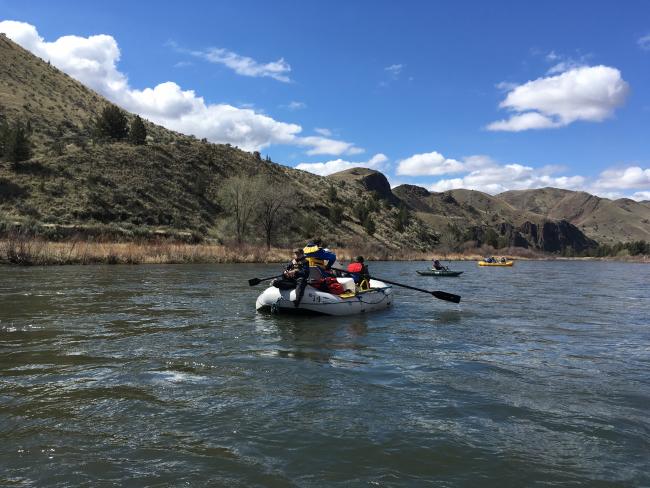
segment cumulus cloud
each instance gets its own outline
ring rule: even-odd
[[[537,79],[518,86],[509,91],[506,97],[499,106],[514,113],[510,118],[493,122],[486,127],[489,131],[520,131],[525,130],[562,127],[579,120],[595,122],[600,122],[613,115],[615,109],[624,103],[629,91],[628,83],[623,80],[618,69],[602,66],[572,68],[558,75]]]
[[[305,137],[301,136],[302,129],[300,125],[282,122],[248,108],[240,108],[225,104],[209,104],[192,90],[184,90],[176,83],[168,81],[151,88],[137,89],[131,87],[126,76],[117,68],[120,52],[117,42],[110,35],[96,35],[87,37],[63,36],[52,42],[45,41],[31,24],[15,21],[1,21],[0,31],[19,44],[119,105],[167,128],[220,143],[230,143],[246,150],[258,150],[273,144],[295,145],[310,148],[307,154],[353,154],[363,151],[351,143],[313,136]],[[242,69],[252,73],[256,72],[256,65],[242,62]],[[282,69],[277,68],[271,63],[268,73],[283,73]]]
[[[555,176],[553,172],[545,168],[535,168],[515,163],[502,165],[492,165],[477,169],[460,178],[443,179],[431,185],[428,189],[438,192],[458,188],[472,189],[494,194],[509,190],[518,190],[543,187],[549,186],[568,189],[579,189],[585,182],[585,178],[581,176]]]
[[[646,200],[650,201],[650,191],[639,191],[631,195],[631,198],[638,201]]]
[[[387,156],[379,152],[367,161],[363,162],[352,162],[341,159],[338,159],[325,162],[309,163],[302,163],[297,165],[296,168],[302,170],[310,172],[319,175],[324,176],[355,167],[364,167],[378,170],[382,169],[384,165],[388,160]]]
[[[596,189],[643,189],[650,188],[650,169],[644,169],[638,166],[631,166],[629,167],[608,169],[600,173],[599,177],[595,184]]]
[[[429,185],[428,189],[437,192],[460,188],[473,189],[493,194],[512,189],[525,189],[549,186],[571,189],[577,189],[586,182],[585,178],[581,176],[563,176],[558,174],[563,172],[565,168],[558,166],[547,166],[536,168],[516,163],[508,164],[502,164],[485,155],[472,155],[459,160],[447,158],[438,152],[434,151],[429,153],[417,154],[398,162],[397,175],[412,176],[435,176],[457,174],[461,172],[461,176],[441,179]]]
[[[221,64],[231,69],[240,75],[252,77],[269,77],[285,83],[292,82],[288,75],[291,69],[290,65],[282,58],[276,61],[265,63],[260,63],[250,57],[240,55],[236,53],[223,48],[211,48],[204,51],[190,51],[192,55],[199,57],[213,63]]]
[[[446,158],[440,153],[434,151],[429,153],[417,154],[398,162],[396,174],[410,176],[431,176],[462,172],[465,168],[464,164],[456,160]]]

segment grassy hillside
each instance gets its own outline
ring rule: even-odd
[[[0,226],[5,229],[26,229],[55,238],[73,234],[96,234],[112,238],[127,238],[170,235],[227,242],[232,240],[231,209],[220,204],[219,193],[230,177],[261,178],[264,186],[291,189],[291,194],[286,203],[287,210],[273,241],[281,245],[292,245],[318,234],[333,245],[425,249],[436,243],[435,235],[420,229],[416,220],[400,232],[395,230],[396,199],[388,202],[379,197],[370,199],[359,196],[367,190],[353,181],[335,181],[279,165],[228,145],[212,144],[179,134],[146,121],[149,142],[144,146],[134,146],[123,142],[99,143],[93,139],[94,122],[108,102],[99,95],[4,37],[0,35],[0,120],[11,124],[18,121],[29,127],[33,158],[16,164],[0,163]],[[372,201],[368,214],[373,225],[370,231],[353,211],[355,203]],[[260,226],[252,221],[248,241],[261,242]],[[336,215],[330,210],[337,206]]]

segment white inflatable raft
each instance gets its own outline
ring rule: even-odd
[[[371,312],[385,309],[390,307],[393,301],[392,288],[381,281],[370,279],[370,290],[355,292],[355,285],[353,279],[340,277],[336,279],[346,290],[346,294],[336,295],[324,292],[307,285],[301,302],[297,308],[293,302],[296,297],[296,290],[281,290],[272,286],[268,288],[256,299],[256,310],[277,313],[310,313],[341,316]]]

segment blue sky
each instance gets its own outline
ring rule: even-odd
[[[393,184],[414,183],[436,191],[462,186],[490,192],[544,186],[582,189],[605,196],[650,199],[650,3],[641,1],[618,4],[611,2],[371,2],[194,2],[189,4],[115,1],[100,6],[79,2],[0,2],[0,21],[18,21],[0,26],[13,39],[129,110],[174,129],[270,155],[274,161],[323,174],[360,163],[383,171]]]

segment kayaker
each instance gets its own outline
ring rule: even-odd
[[[445,269],[441,264],[439,261],[440,260],[435,259],[433,262],[433,269],[438,270],[443,270]]]
[[[309,267],[319,272],[317,277],[310,273],[310,278],[315,278],[319,279],[323,277],[328,277],[332,275],[331,268],[336,260],[336,256],[334,252],[324,247],[320,238],[316,238],[308,242],[304,249],[304,253],[308,263]]]
[[[298,307],[303,297],[309,274],[309,266],[305,257],[304,251],[301,249],[295,249],[293,255],[294,256],[291,262],[286,266],[282,280],[286,283],[291,283],[295,284],[296,292],[296,298],[293,302],[295,307]]]

